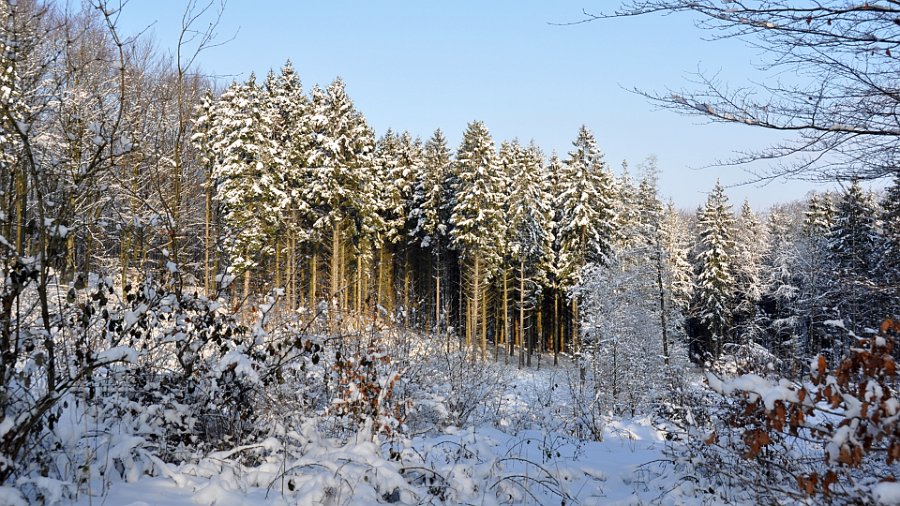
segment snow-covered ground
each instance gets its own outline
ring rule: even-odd
[[[507,368],[510,382],[496,424],[462,428],[448,427],[439,432],[411,438],[372,437],[364,429],[355,440],[347,442],[322,436],[311,421],[298,432],[286,433],[280,441],[273,438],[254,445],[209,455],[198,463],[177,465],[154,462],[152,472],[131,482],[95,483],[91,494],[79,493],[75,505],[194,505],[331,504],[363,505],[377,503],[418,504],[606,504],[691,503],[689,482],[679,480],[666,451],[665,435],[654,427],[650,417],[623,420],[609,419],[602,430],[602,441],[589,441],[573,438],[553,429],[566,405],[566,368],[517,369]],[[239,464],[236,456],[257,455],[254,465]],[[526,424],[533,428],[515,430]],[[526,414],[531,420],[516,418]]]
[[[449,482],[458,495],[447,497],[447,503],[499,504],[505,502],[533,504],[562,504],[561,491],[566,497],[565,504],[643,504],[653,502],[667,495],[674,500],[678,495],[678,485],[664,455],[664,438],[643,419],[611,424],[603,442],[579,442],[557,435],[528,431],[513,435],[487,427],[455,431],[444,435],[414,440],[406,452],[425,452],[434,457],[427,460],[434,472]],[[405,464],[384,459],[377,445],[358,443],[277,466],[269,462],[253,469],[228,463],[172,466],[170,476],[144,477],[133,483],[117,482],[102,494],[99,489],[92,495],[82,494],[76,505],[214,505],[218,506],[272,504],[371,504],[376,501],[415,504],[432,501],[434,496],[421,492],[424,486],[410,486],[400,479]],[[290,485],[281,476],[285,467],[308,468],[305,479],[293,478]],[[350,477],[364,480],[354,483],[340,483]],[[363,486],[367,476],[372,476],[373,486]],[[442,457],[454,454],[452,459],[440,460],[438,453]],[[519,485],[532,481],[528,490]],[[537,486],[538,481],[547,482],[547,487]],[[461,451],[471,455],[456,455]]]

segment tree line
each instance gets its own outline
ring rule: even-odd
[[[643,163],[634,182],[626,165],[614,172],[587,126],[579,129],[568,154],[546,156],[537,145],[516,140],[496,142],[483,122],[470,122],[455,151],[439,129],[427,141],[389,130],[378,138],[339,80],[305,91],[290,61],[258,83],[255,76],[216,92],[213,84],[137,40],[123,39],[115,31],[114,11],[104,6],[69,15],[37,3],[7,4],[4,14],[16,43],[5,50],[3,109],[3,232],[9,274],[31,263],[40,277],[79,289],[99,278],[113,275],[123,289],[138,283],[145,272],[177,273],[177,288],[230,295],[235,311],[257,311],[268,293],[277,295],[284,312],[303,312],[334,333],[383,321],[439,334],[449,346],[470,346],[484,356],[521,351],[521,362],[530,362],[534,352],[581,354],[592,339],[582,327],[590,271],[613,266],[647,265],[659,341],[664,348],[687,340],[696,361],[723,355],[727,344],[764,343],[769,351],[803,344],[812,353],[831,346],[839,321],[855,330],[874,325],[896,303],[896,183],[878,203],[855,183],[839,195],[812,196],[807,202],[775,208],[763,219],[745,204],[736,218],[719,185],[694,217],[660,202],[653,158]]]

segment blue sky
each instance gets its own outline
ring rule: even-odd
[[[744,181],[750,177],[740,169],[701,168],[741,150],[763,147],[780,139],[771,133],[736,125],[711,125],[703,120],[660,110],[627,89],[637,87],[649,90],[684,87],[697,69],[716,72],[734,85],[762,77],[751,65],[762,60],[757,52],[738,41],[706,42],[687,16],[652,16],[561,27],[548,24],[580,19],[582,9],[613,8],[615,1],[384,1],[273,1],[229,0],[218,30],[220,40],[235,39],[202,53],[198,61],[203,70],[227,80],[244,79],[253,71],[259,76],[291,59],[307,90],[315,83],[326,84],[339,75],[345,80],[351,97],[380,135],[389,127],[427,138],[436,127],[442,129],[455,147],[467,123],[477,118],[486,122],[498,144],[503,139],[535,140],[548,154],[555,149],[563,156],[582,123],[593,130],[608,162],[617,168],[624,159],[633,167],[653,153],[659,159],[661,193],[688,210],[700,204],[718,177],[726,186]],[[133,35],[147,28],[162,50],[171,50],[177,39],[184,3],[175,1],[132,0],[126,4],[118,25],[123,35]],[[741,186],[727,189],[735,208],[747,197],[755,209],[762,209],[775,202],[798,199],[815,186],[809,183],[777,181],[766,186]]]

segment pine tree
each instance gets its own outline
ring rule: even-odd
[[[215,209],[213,198],[215,190],[214,171],[218,161],[218,153],[212,149],[216,101],[211,90],[207,89],[195,111],[192,129],[193,133],[191,139],[193,145],[198,152],[198,160],[203,167],[204,183],[204,208],[205,212],[204,227],[204,288],[207,295],[214,294],[217,284],[215,278],[218,269],[216,259],[216,236],[213,232],[213,224]],[[127,267],[123,261],[123,287],[125,283],[125,271]],[[123,244],[123,250],[128,248]]]
[[[632,182],[627,162],[623,161],[621,173],[615,185],[615,200],[616,234],[614,238],[614,249],[624,250],[647,245],[651,237],[645,220],[650,217],[645,213],[653,211],[644,206],[651,206],[655,199],[648,201],[642,198],[650,195],[640,195],[639,190]],[[649,193],[649,186],[645,186],[644,191]]]
[[[735,246],[734,259],[735,291],[734,324],[738,342],[745,344],[761,333],[761,324],[758,304],[765,290],[763,268],[764,256],[768,249],[768,238],[764,227],[750,206],[749,201],[745,200],[737,220],[735,230]]]
[[[804,214],[804,224],[803,228],[806,235],[824,238],[831,229],[835,213],[832,196],[828,193],[821,195],[814,194],[809,197],[807,209]]]
[[[686,311],[692,287],[690,279],[690,265],[687,259],[686,231],[672,205],[667,210],[658,199],[656,185],[658,168],[655,156],[651,156],[642,164],[643,176],[637,190],[624,193],[637,211],[626,233],[633,238],[623,244],[631,244],[620,256],[626,255],[631,258],[619,260],[627,264],[638,266],[652,262],[651,275],[655,284],[647,289],[648,300],[653,300],[656,308],[653,312],[658,319],[663,365],[671,365],[677,336],[683,327],[683,315]]]
[[[279,226],[281,216],[288,203],[284,189],[283,174],[273,170],[276,154],[271,138],[271,119],[266,113],[261,92],[255,81],[256,76],[252,75],[245,84],[234,84],[220,96],[212,131],[212,149],[220,155],[212,174],[216,190],[213,198],[218,203],[226,237],[224,247],[231,264],[237,272],[244,274],[244,297],[249,296],[251,271],[259,266],[262,260],[271,256],[274,251],[271,238]]]
[[[587,262],[604,263],[611,250],[615,234],[614,183],[593,136],[586,126],[582,126],[565,163],[559,179],[559,203],[562,214],[559,236],[563,258],[561,276],[565,286],[576,282],[579,269]]]
[[[797,294],[794,312],[804,320],[798,326],[808,355],[815,355],[832,349],[834,329],[824,324],[840,318],[830,300],[831,294],[841,290],[836,284],[833,276],[835,259],[830,249],[829,234],[834,222],[834,199],[830,193],[820,195],[812,194],[808,199],[804,213],[800,236],[796,242],[796,256],[794,272],[797,279]]]
[[[423,166],[414,185],[409,219],[414,225],[410,233],[418,242],[423,249],[433,247],[435,243],[447,235],[447,227],[446,220],[444,215],[448,198],[448,181],[451,162],[451,154],[442,131],[438,129],[426,143],[422,155],[422,162]]]
[[[881,266],[881,276],[888,289],[887,297],[891,300],[894,307],[900,306],[900,174],[894,180],[892,185],[886,190],[881,202],[882,212],[881,218],[884,240],[884,256]]]
[[[550,349],[553,353],[554,359],[554,365],[558,365],[558,355],[562,338],[560,316],[560,306],[563,289],[562,278],[567,267],[567,260],[572,257],[564,248],[560,231],[564,224],[564,216],[561,204],[563,163],[554,151],[548,159],[544,179],[546,191],[551,199],[552,209],[549,226],[552,239],[550,252],[545,258],[543,269],[545,273],[547,287],[550,293],[548,298],[552,300],[552,324],[550,330]]]
[[[767,341],[764,345],[786,364],[785,372],[796,374],[804,360],[801,347],[803,343],[797,336],[802,336],[806,330],[800,324],[805,315],[800,315],[798,301],[800,293],[802,267],[798,261],[801,237],[799,230],[800,220],[792,220],[788,206],[776,206],[770,210],[766,224],[769,240],[765,258],[764,284],[766,288],[761,301],[769,321],[766,327]]]
[[[581,268],[588,263],[604,264],[608,259],[616,236],[615,195],[614,181],[596,144],[595,138],[586,126],[582,126],[560,174],[558,204],[561,210],[560,227],[558,231],[560,266],[559,278],[563,288],[570,288],[578,282]],[[578,322],[578,302],[576,298],[570,298],[570,307],[572,322]],[[579,335],[573,324],[570,334],[574,338]],[[576,340],[572,345],[577,353],[579,345]],[[564,348],[564,338],[559,347]]]
[[[706,204],[698,214],[699,238],[697,261],[697,275],[694,310],[706,330],[705,353],[716,359],[721,355],[724,342],[730,338],[733,309],[733,298],[735,285],[733,260],[734,248],[733,234],[735,221],[722,186],[717,182],[707,200]]]
[[[355,108],[346,93],[343,81],[336,79],[325,91],[315,86],[311,94],[310,128],[311,144],[307,161],[310,172],[310,185],[307,195],[315,213],[314,232],[330,238],[329,298],[336,309],[346,309],[351,291],[355,293],[359,303],[362,269],[361,264],[367,257],[368,246],[382,228],[377,211],[374,174],[374,135],[363,117]],[[351,254],[356,256],[357,280],[351,285],[348,275]],[[332,327],[338,322],[332,318]]]
[[[426,142],[422,155],[422,167],[415,182],[408,219],[412,227],[410,235],[419,248],[430,252],[433,278],[435,279],[433,300],[435,329],[440,334],[444,328],[447,312],[448,301],[444,264],[450,260],[446,256],[449,214],[451,153],[441,130],[436,130],[430,139]],[[449,352],[450,341],[448,335],[447,348]]]
[[[538,291],[536,290],[540,275],[540,268],[545,257],[550,253],[552,238],[550,227],[552,212],[550,195],[547,193],[543,179],[543,155],[536,145],[523,146],[517,141],[512,141],[501,147],[501,162],[509,183],[506,187],[506,237],[504,242],[507,254],[506,260],[514,272],[514,278],[518,295],[515,340],[506,323],[505,333],[509,340],[509,349],[511,355],[515,345],[519,346],[520,354],[519,366],[525,366],[525,349],[529,350],[527,361],[530,366],[535,343],[526,336],[526,313],[532,309],[537,302]],[[504,273],[503,295],[505,308],[509,291]],[[504,315],[508,316],[508,311],[504,310]]]
[[[854,180],[841,196],[836,205],[834,219],[828,235],[828,244],[835,262],[834,280],[838,282],[842,288],[839,300],[835,300],[835,306],[841,307],[843,316],[856,328],[861,325],[876,326],[879,322],[874,320],[879,317],[880,303],[874,286],[873,271],[877,264],[877,254],[881,240],[876,225],[877,214],[876,205],[871,195],[863,191],[858,182]]]
[[[457,179],[453,210],[450,218],[452,246],[458,250],[467,267],[467,282],[470,288],[468,299],[466,334],[469,345],[480,331],[479,345],[483,356],[486,352],[487,323],[483,317],[486,301],[486,287],[492,273],[500,264],[500,250],[497,238],[502,237],[504,229],[501,208],[503,196],[494,144],[489,132],[482,122],[474,121],[468,125],[457,153],[454,173]]]
[[[690,260],[689,234],[687,225],[675,207],[674,202],[669,202],[662,212],[660,230],[660,237],[662,244],[662,248],[665,253],[666,269],[670,276],[667,282],[666,291],[670,293],[674,310],[678,313],[687,314],[694,294],[695,288]]]
[[[288,199],[282,229],[276,239],[275,286],[286,285],[286,299],[289,307],[294,307],[299,299],[297,283],[297,264],[300,247],[310,241],[311,217],[310,203],[306,199],[309,174],[306,166],[310,141],[308,114],[309,103],[303,92],[302,85],[290,61],[287,61],[278,74],[270,71],[266,80],[267,103],[272,119],[272,141],[276,144],[279,155],[274,161],[274,169],[283,175]]]

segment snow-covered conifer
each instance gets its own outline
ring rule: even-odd
[[[245,276],[245,293],[249,290],[250,271],[260,265],[260,261],[275,252],[271,238],[278,226],[288,202],[282,173],[275,171],[277,154],[272,140],[271,119],[264,104],[261,91],[255,81],[255,76],[251,75],[250,79],[242,84],[235,83],[222,94],[217,105],[212,127],[212,148],[219,155],[211,175],[216,189],[214,199],[218,202],[225,235],[224,248],[232,266]]]
[[[733,300],[735,283],[733,259],[734,251],[734,218],[723,187],[717,182],[710,194],[705,205],[698,214],[699,238],[697,258],[697,276],[695,296],[695,313],[703,324],[706,332],[705,352],[715,358],[721,354],[724,342],[730,338],[733,308]]]
[[[603,263],[610,253],[616,232],[614,181],[592,134],[585,126],[581,126],[559,178],[559,194],[558,201],[562,214],[558,238],[561,243],[561,279],[566,286],[576,282],[580,268],[587,262]]]
[[[741,343],[745,343],[761,332],[758,307],[759,302],[765,289],[764,283],[763,262],[768,249],[767,231],[756,214],[750,206],[749,201],[745,200],[735,224],[734,278],[735,282],[734,321],[735,331],[740,334],[737,338]]]
[[[878,211],[872,195],[861,188],[856,179],[840,196],[836,204],[834,218],[828,236],[828,244],[835,263],[834,279],[841,288],[838,292],[839,300],[833,300],[835,307],[842,307],[842,316],[855,325],[866,325],[874,327],[879,323],[873,319],[883,316],[878,314],[881,308],[874,286],[875,269],[879,260],[878,255],[881,238],[877,227]]]
[[[469,286],[469,301],[467,333],[467,341],[471,343],[474,332],[480,332],[480,346],[483,354],[486,349],[487,326],[481,313],[485,308],[485,288],[492,272],[500,265],[502,249],[498,239],[503,237],[504,226],[502,214],[503,190],[501,183],[494,143],[486,126],[481,121],[474,121],[468,125],[456,155],[454,174],[458,180],[455,190],[454,206],[450,219],[452,227],[450,234],[453,247],[459,251],[467,266],[467,282]]]

